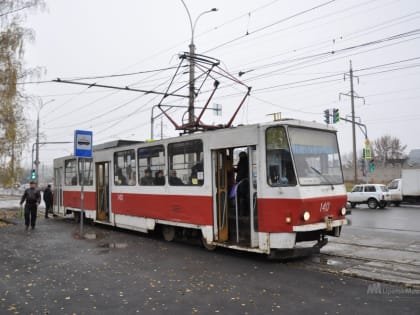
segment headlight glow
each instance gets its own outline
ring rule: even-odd
[[[310,218],[310,212],[309,211],[305,211],[303,214],[303,219],[304,221],[308,221]]]
[[[347,211],[348,210],[344,207],[342,207],[341,210],[341,215],[344,216],[346,215]]]

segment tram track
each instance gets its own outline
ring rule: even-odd
[[[340,255],[328,253],[322,253],[321,251],[320,255],[333,258],[341,258],[350,259],[355,261],[366,262],[376,262],[387,263],[394,262],[387,259],[373,258],[361,257],[357,257],[349,255]],[[417,264],[415,264],[407,262],[395,262],[396,263],[404,265],[411,266],[419,268],[419,275],[420,273],[420,266]]]
[[[407,287],[420,288],[420,261],[419,256],[420,250],[409,248],[398,248],[387,246],[383,246],[372,244],[364,244],[340,240],[339,242],[332,242],[318,255],[312,257],[304,263],[304,268],[314,269],[323,272],[381,282],[402,285]]]
[[[388,250],[392,250],[405,251],[409,252],[420,253],[420,241],[419,244],[419,249],[405,248],[404,249],[398,248],[394,248],[383,246],[373,245],[369,245],[353,242],[347,242],[339,241],[341,242],[333,243],[332,241],[332,245],[333,244],[341,245],[339,244],[346,245],[355,246],[359,247],[370,248]]]
[[[369,230],[387,231],[402,232],[420,233],[420,230],[400,229],[392,228],[385,228],[371,227],[365,226],[367,227],[360,226],[356,226],[352,225],[351,227],[352,229]]]

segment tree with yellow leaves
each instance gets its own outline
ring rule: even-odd
[[[26,16],[29,12],[43,8],[44,4],[43,0],[1,0],[0,3],[0,185],[9,187],[17,181],[21,173],[20,162],[23,149],[28,140],[28,130],[23,111],[23,104],[31,100],[24,94],[23,87],[18,84],[28,77],[36,75],[38,69],[25,69],[23,61],[25,51],[24,46],[25,42],[34,38],[32,31],[22,26]]]

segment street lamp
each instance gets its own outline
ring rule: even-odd
[[[52,99],[44,103],[40,99],[40,104],[38,108],[37,109],[37,122],[36,141],[36,152],[35,171],[35,176],[37,181],[38,181],[39,169],[39,137],[40,117],[40,112],[44,106],[54,101],[54,99]]]
[[[189,123],[193,125],[194,119],[194,110],[195,88],[194,83],[195,79],[194,68],[194,57],[195,53],[194,34],[195,28],[199,18],[205,14],[218,11],[217,7],[209,10],[204,11],[197,16],[194,22],[193,21],[190,13],[188,8],[183,0],[181,1],[187,12],[190,23],[191,33],[191,41],[189,47],[190,51],[189,84],[189,104],[188,108],[189,118]]]

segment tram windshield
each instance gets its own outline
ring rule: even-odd
[[[302,185],[319,185],[328,184],[330,185],[343,183],[343,179],[336,135],[334,132],[294,127],[289,127],[288,130],[291,149],[299,182]]]

